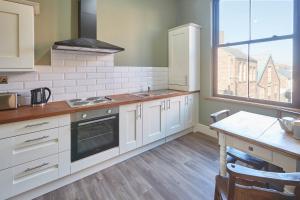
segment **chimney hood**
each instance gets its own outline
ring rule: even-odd
[[[79,0],[79,22],[78,26],[79,30],[79,39],[74,39],[55,42],[51,49],[58,50],[78,51],[89,52],[95,52],[109,54],[117,53],[125,50],[125,49],[96,39],[97,35],[97,0]]]

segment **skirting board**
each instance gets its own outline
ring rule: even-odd
[[[218,138],[217,132],[213,130],[210,129],[210,127],[199,123],[197,124],[196,124],[194,128],[194,132],[198,132],[209,136],[214,138]]]
[[[192,132],[194,128],[191,128],[168,137],[155,142],[137,149],[118,156],[116,157],[91,167],[70,175],[57,180],[39,187],[11,198],[8,200],[30,200],[57,189],[81,179],[98,172],[104,169],[124,161],[130,158],[152,149],[166,143],[167,142]]]

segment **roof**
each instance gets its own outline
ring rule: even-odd
[[[285,77],[290,80],[292,79],[292,67],[284,65],[278,64],[276,64],[277,72],[281,75]]]
[[[233,55],[235,58],[247,60],[248,59],[248,55],[241,51],[241,50],[234,48],[230,47],[227,47],[223,48],[225,51]],[[251,57],[250,58],[249,60],[252,62],[257,62],[257,60]]]
[[[262,77],[267,66],[270,61],[272,61],[273,64],[273,59],[271,55],[269,54],[265,54],[267,55],[261,55],[258,57],[257,74],[257,81],[261,80]]]

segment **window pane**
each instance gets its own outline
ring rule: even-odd
[[[253,59],[256,60],[257,65],[256,66],[257,70],[256,87],[250,87],[250,95],[253,89],[253,93],[249,96],[252,98],[275,101],[286,102],[291,102],[292,82],[293,51],[293,42],[292,38],[287,40],[283,40],[270,42],[259,43],[250,45],[250,54]]]
[[[259,39],[269,37],[276,35],[278,36],[282,35],[286,35],[293,34],[293,14],[294,14],[293,10],[294,4],[293,5],[294,0],[251,0],[251,39]]]
[[[240,45],[238,46],[227,47],[219,48],[218,51],[218,94],[229,95],[233,96],[248,97],[248,45]]]
[[[220,44],[236,42],[248,40],[250,39],[249,30],[249,19],[250,1],[248,0],[220,0],[219,26],[219,40]]]

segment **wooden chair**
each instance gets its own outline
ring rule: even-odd
[[[252,156],[248,154],[233,148],[229,147],[227,147],[227,163],[234,163],[237,161],[239,161],[246,164],[251,167],[259,170],[263,169],[267,170],[268,166],[268,163],[262,160]],[[211,117],[214,123],[218,122],[219,120],[229,116],[230,115],[230,111],[228,110],[224,110],[211,114]]]
[[[279,173],[260,171],[230,163],[227,166],[227,170],[229,174],[229,177],[216,176],[215,200],[300,200],[300,173]],[[294,194],[285,193],[272,189],[264,188],[263,186],[271,183],[275,183],[292,186],[295,186],[295,190]]]

